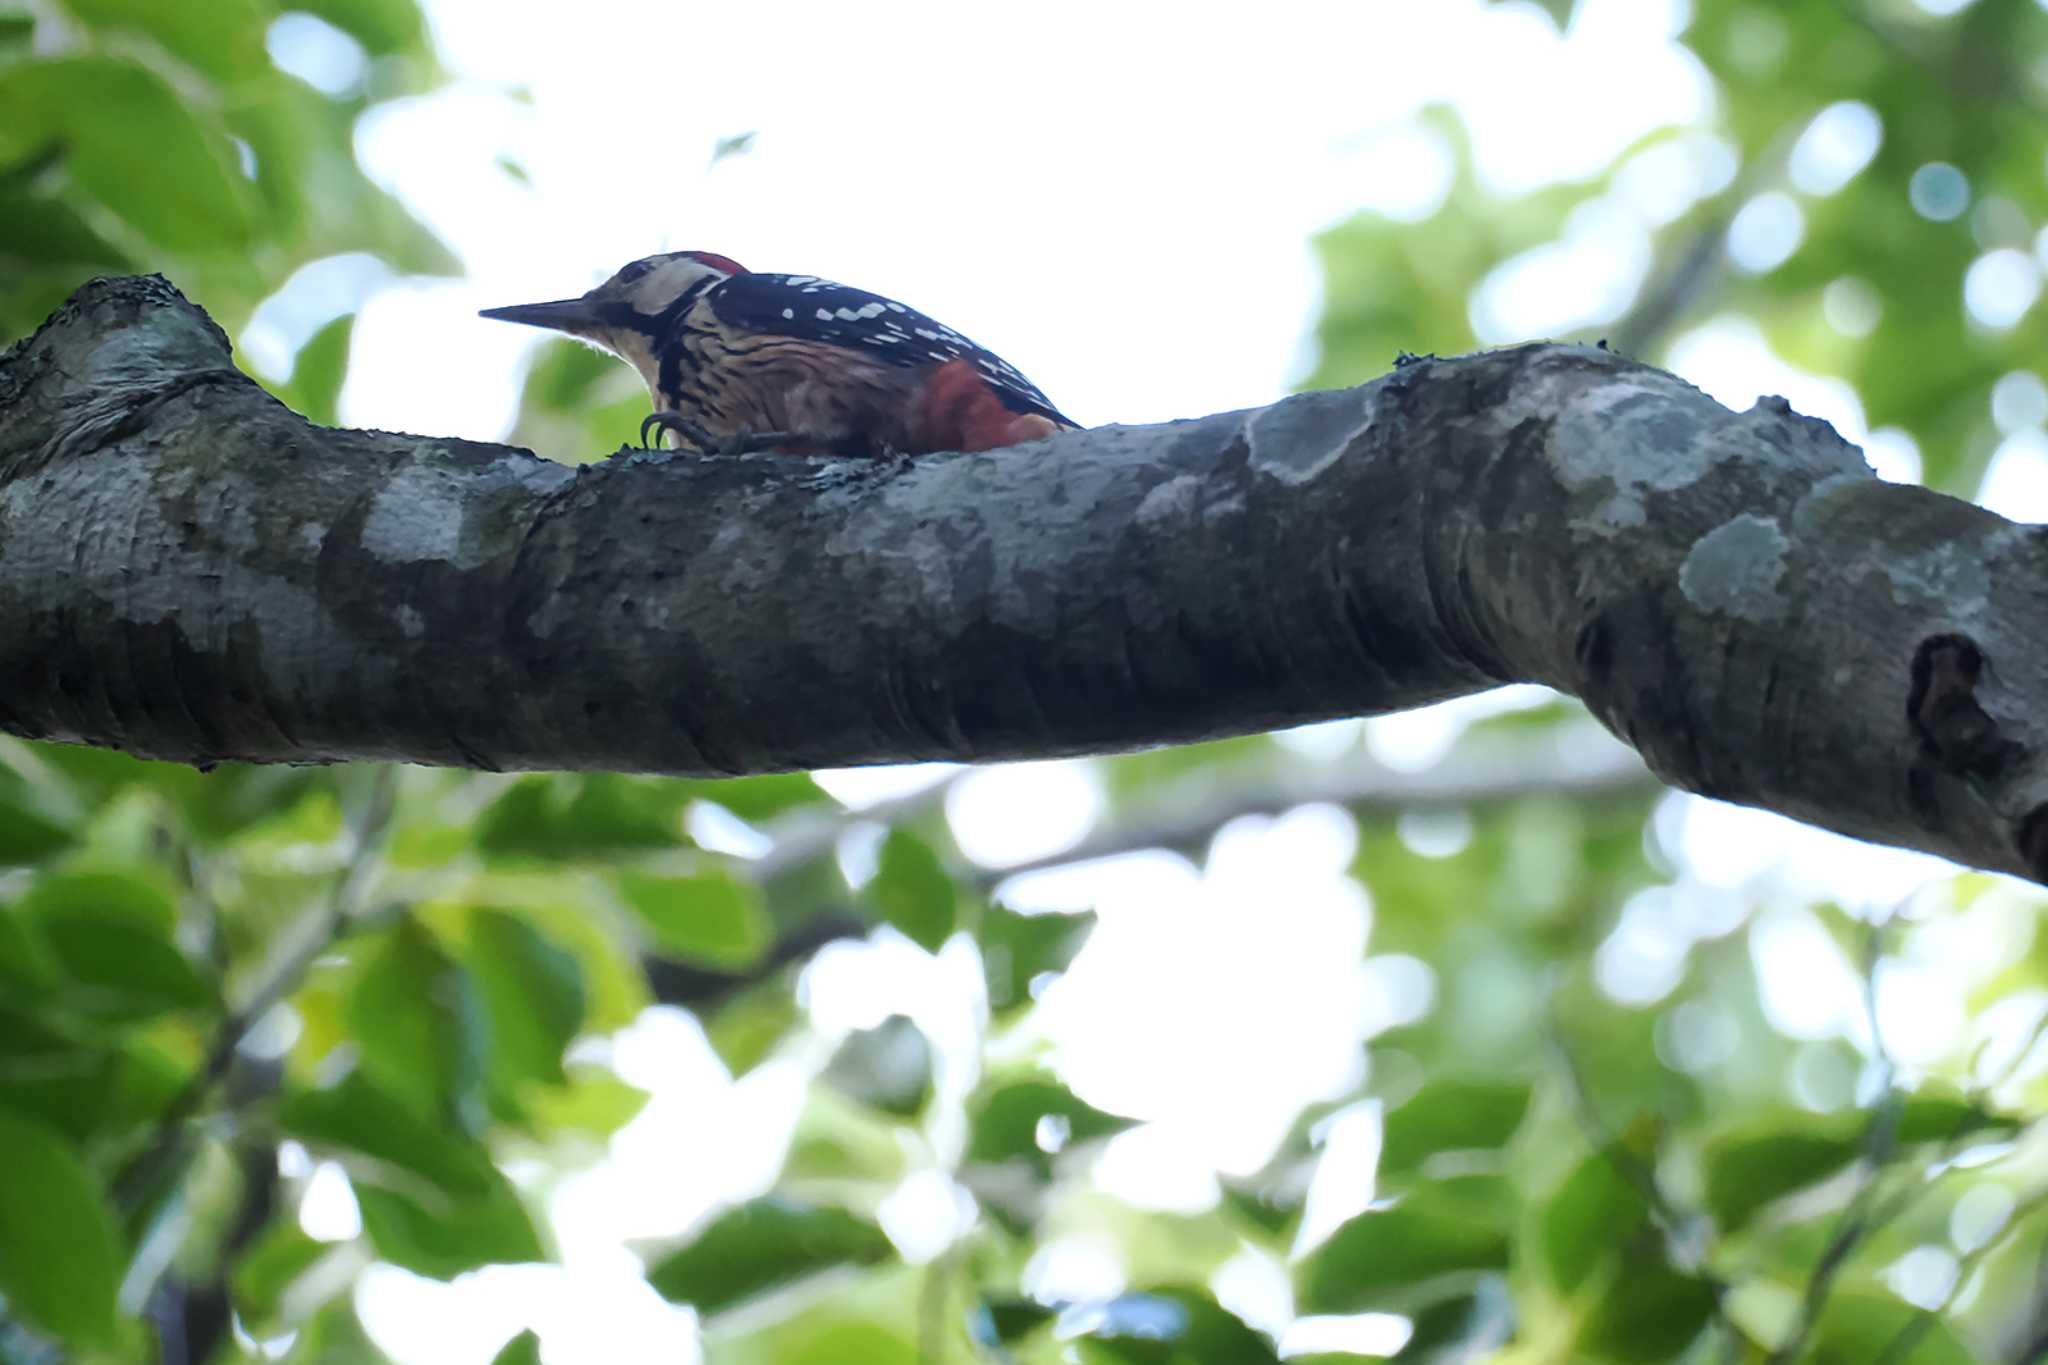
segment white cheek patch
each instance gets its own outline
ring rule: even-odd
[[[693,286],[708,278],[715,278],[722,273],[686,257],[678,257],[659,264],[631,286],[628,297],[636,310],[651,316],[656,315]]]

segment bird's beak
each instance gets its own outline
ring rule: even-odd
[[[480,316],[580,335],[600,327],[602,323],[596,306],[589,297],[509,306],[480,310]]]

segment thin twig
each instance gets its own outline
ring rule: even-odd
[[[1878,1063],[1881,1090],[1888,1095],[1893,1088],[1897,1074],[1896,1065],[1884,1041],[1877,1002],[1877,976],[1883,953],[1883,931],[1906,901],[1902,901],[1880,920],[1867,921],[1864,942],[1862,997],[1871,1038],[1873,1059]]]
[[[125,1217],[132,1217],[182,1159],[187,1145],[185,1128],[228,1072],[242,1043],[263,1016],[295,990],[306,972],[359,912],[363,893],[388,834],[395,798],[397,765],[382,765],[376,770],[363,803],[348,822],[351,861],[324,901],[292,927],[276,962],[242,1004],[223,1018],[201,1067],[158,1118],[156,1138],[125,1165],[114,1182],[116,1202]]]
[[[1397,812],[1490,805],[1534,795],[1557,795],[1583,800],[1642,796],[1665,790],[1638,755],[1591,726],[1553,742],[1535,740],[1465,753],[1424,772],[1404,773],[1362,763],[1333,765],[1328,771],[1293,771],[1270,781],[1246,784],[1219,796],[1210,778],[1190,782],[1183,793],[1164,795],[1142,815],[1106,825],[1079,843],[1058,853],[973,873],[985,888],[1019,875],[1073,866],[1151,848],[1189,851],[1205,845],[1219,827],[1241,816],[1277,814],[1304,804],[1331,804],[1356,812]]]
[[[204,1281],[192,1281],[174,1272],[159,1288],[150,1310],[160,1324],[161,1365],[181,1365],[172,1358],[172,1340],[181,1348],[183,1365],[207,1365],[230,1334],[233,1312],[227,1272],[234,1261],[270,1223],[275,1212],[279,1178],[275,1137],[257,1142],[242,1134],[233,1145],[241,1183],[238,1206],[212,1260],[213,1271]]]
[[[1640,357],[1660,342],[1676,322],[1719,276],[1725,257],[1724,241],[1736,209],[1747,196],[1746,183],[1739,182],[1722,193],[1719,203],[1703,212],[1703,218],[1675,264],[1611,330],[1613,348],[1625,356]]]
[[[1740,164],[1731,182],[1696,212],[1696,224],[1673,266],[1652,283],[1622,318],[1606,330],[1614,349],[1626,356],[1641,356],[1660,343],[1683,316],[1724,277],[1727,259],[1726,238],[1737,212],[1767,183],[1773,183],[1781,176],[1795,132],[1781,129],[1755,156]]]
[[[1109,822],[1073,847],[1021,863],[957,869],[985,892],[1012,877],[1087,863],[1152,848],[1191,852],[1206,844],[1219,827],[1241,816],[1275,814],[1305,804],[1336,804],[1358,813],[1488,805],[1534,795],[1561,795],[1580,800],[1644,797],[1664,789],[1633,751],[1588,726],[1586,731],[1459,755],[1425,773],[1399,773],[1373,765],[1345,764],[1325,773],[1292,772],[1266,781],[1240,783],[1220,797],[1210,776],[1160,796],[1139,816]],[[859,937],[874,927],[872,918],[851,911],[819,913],[785,932],[757,965],[727,973],[648,956],[642,961],[657,1000],[694,1009],[712,1008],[830,942]],[[827,815],[803,811],[771,826],[772,850],[739,868],[768,886],[832,852],[840,837],[859,823],[895,824],[937,811],[962,773],[911,795],[864,809]]]
[[[1797,1358],[1827,1302],[1840,1271],[1871,1231],[1890,1222],[1919,1191],[1909,1191],[1873,1214],[1881,1179],[1896,1150],[1897,1130],[1904,1099],[1895,1088],[1895,1067],[1882,1041],[1877,1014],[1875,981],[1882,948],[1883,922],[1872,921],[1865,942],[1864,1001],[1872,1037],[1873,1056],[1880,1066],[1882,1093],[1865,1130],[1862,1157],[1867,1166],[1856,1191],[1836,1221],[1826,1247],[1808,1277],[1798,1317],[1786,1339],[1767,1358],[1766,1365],[1786,1365]]]
[[[1802,1298],[1799,1315],[1786,1339],[1767,1358],[1766,1365],[1786,1365],[1798,1356],[1824,1308],[1837,1275],[1875,1223],[1867,1214],[1878,1172],[1869,1173],[1836,1224],[1828,1245],[1810,1273]]]
[[[2036,1255],[2036,1297],[2027,1342],[2014,1356],[2014,1365],[2037,1365],[2048,1358],[2048,1238],[2044,1240]]]
[[[944,1365],[947,1357],[944,1340],[949,1284],[953,1257],[950,1249],[933,1259],[927,1267],[920,1284],[918,1302],[918,1365]]]
[[[1563,1022],[1553,1004],[1546,1038],[1564,1076],[1575,1119],[1592,1149],[1606,1157],[1620,1175],[1636,1188],[1651,1210],[1675,1237],[1691,1217],[1673,1205],[1657,1180],[1652,1167],[1621,1146],[1596,1111],[1584,1075],[1566,1037]]]
[[[821,812],[813,808],[798,810],[775,822],[766,831],[772,843],[765,855],[746,864],[746,869],[757,882],[768,883],[800,870],[815,860],[833,852],[842,836],[858,825],[877,823],[890,826],[911,821],[941,809],[946,798],[969,770],[962,769],[910,794],[860,809]]]
[[[2048,1006],[2044,1006],[2041,1013],[2029,1030],[2026,1038],[1999,1070],[1996,1076],[1986,1080],[1974,1088],[1978,1093],[1988,1094],[2007,1084],[2031,1055],[2044,1037],[2048,1035]]]
[[[645,953],[640,962],[654,1000],[705,1013],[799,961],[806,960],[827,944],[861,937],[874,928],[875,920],[852,909],[821,909],[784,928],[757,961],[736,970],[721,970]],[[803,808],[771,823],[765,832],[772,843],[765,854],[750,860],[735,860],[732,869],[750,878],[774,899],[778,883],[799,876],[819,859],[831,856],[844,836],[856,827],[873,823],[888,826],[918,820],[942,809],[947,795],[967,772],[964,768],[910,794],[863,808],[825,811]]]
[[[2017,76],[2013,65],[2001,62],[1988,80],[1985,73],[1954,70],[1914,44],[1899,30],[1872,17],[1865,7],[1852,0],[1837,0],[1837,7],[1849,23],[1871,35],[1894,56],[1940,83],[1950,98],[2021,108],[2038,119],[2048,120],[2048,105],[2035,96],[2032,82]]]
[[[2025,1219],[2048,1205],[2048,1189],[2042,1189],[2015,1204],[2000,1235],[1991,1237],[1959,1258],[1953,1282],[1941,1305],[1931,1308],[1922,1308],[1900,1328],[1873,1365],[1902,1365],[1956,1297],[1985,1256],[2007,1243]]]
[[[1669,1246],[1684,1257],[1680,1269],[1697,1276],[1710,1288],[1718,1322],[1732,1333],[1736,1329],[1721,1310],[1729,1285],[1707,1266],[1696,1241],[1702,1218],[1678,1207],[1663,1190],[1652,1166],[1621,1145],[1596,1112],[1589,1089],[1555,1007],[1554,996],[1546,1037],[1565,1077],[1574,1115],[1589,1144],[1639,1193]]]

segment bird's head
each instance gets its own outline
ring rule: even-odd
[[[481,316],[555,330],[598,345],[633,364],[654,389],[659,368],[656,351],[677,320],[706,290],[746,270],[728,257],[704,251],[684,251],[642,258],[624,265],[608,279],[578,298],[481,310]]]

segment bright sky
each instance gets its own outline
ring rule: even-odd
[[[1364,206],[1412,215],[1433,208],[1449,176],[1443,147],[1403,125],[1428,102],[1452,101],[1471,128],[1483,173],[1507,190],[1596,171],[1645,129],[1703,115],[1710,90],[1694,60],[1669,41],[1673,6],[1656,0],[1595,0],[1568,44],[1534,8],[1465,1],[1264,5],[1255,24],[1238,8],[1045,4],[1023,10],[922,3],[893,6],[886,24],[863,8],[787,2],[714,7],[589,0],[571,21],[558,6],[527,0],[429,0],[435,33],[457,86],[391,107],[366,124],[358,141],[366,163],[459,250],[470,278],[381,289],[363,312],[343,414],[350,422],[486,438],[510,428],[520,357],[538,335],[474,317],[476,307],[578,293],[629,259],[666,249],[716,249],[756,268],[813,272],[902,298],[1009,356],[1081,421],[1153,421],[1272,401],[1305,366],[1304,334],[1319,305],[1309,235]],[[349,278],[282,323],[294,339],[348,303]],[[332,60],[326,45],[301,36],[281,54],[305,67]],[[752,132],[748,153],[711,165],[719,140]],[[501,157],[524,167],[530,187],[501,168]]]
[[[1567,40],[1533,6],[1449,0],[1203,6],[920,3],[873,7],[779,2],[714,7],[613,0],[426,0],[453,87],[381,110],[359,134],[365,163],[456,248],[470,272],[463,281],[392,281],[358,258],[308,269],[251,323],[243,348],[273,367],[329,316],[361,305],[342,417],[354,424],[492,440],[509,431],[531,331],[477,319],[478,307],[576,294],[629,259],[665,249],[708,248],[758,268],[820,274],[906,300],[1008,356],[1081,421],[1146,422],[1271,402],[1308,368],[1307,331],[1320,306],[1310,235],[1363,207],[1415,219],[1440,203],[1450,172],[1445,147],[1411,119],[1428,104],[1449,103],[1470,129],[1481,176],[1506,192],[1595,172],[1656,126],[1712,124],[1711,84],[1674,38],[1684,0],[1586,0]],[[1357,832],[1344,812],[1315,808],[1226,827],[1204,866],[1161,853],[1011,886],[1020,905],[1094,904],[1102,923],[1074,970],[1048,993],[1033,1025],[1080,1094],[1148,1122],[1107,1146],[1096,1183],[1144,1207],[1203,1207],[1219,1172],[1256,1168],[1298,1106],[1355,1083],[1360,1039],[1430,1006],[1437,983],[1426,963],[1368,955],[1371,904],[1344,872]],[[645,1287],[623,1239],[683,1232],[722,1202],[766,1189],[825,1037],[732,1083],[687,1015],[657,1010],[609,1046],[615,1065],[657,1097],[600,1164],[545,1189],[564,1265],[497,1269],[443,1286],[383,1267],[365,1277],[357,1302],[376,1341],[402,1362],[483,1363],[519,1325],[538,1327],[551,1365],[694,1360],[694,1319]],[[1819,890],[1852,907],[1885,907],[1944,865],[1841,841],[1769,816],[1674,796],[1658,825],[1687,863],[1677,885],[1630,907],[1595,967],[1617,998],[1654,1001],[1737,896],[1767,904],[1766,1005],[1797,1036],[1862,1027],[1856,975],[1801,903]],[[1502,266],[1474,298],[1474,327],[1491,342],[1555,332],[1619,315],[1647,269],[1650,232],[1733,171],[1728,149],[1703,133],[1645,155],[1553,245]],[[942,1048],[949,1088],[972,1085],[980,985],[971,952],[884,944],[828,951],[806,976],[812,1015],[825,1036],[910,1012]],[[963,849],[995,867],[1071,844],[1101,797],[1086,765],[1062,762],[977,773],[948,804]],[[1746,323],[1724,319],[1683,339],[1675,367],[1732,406],[1772,391],[1837,424],[1891,478],[1917,471],[1919,453],[1898,433],[1869,433],[1853,392],[1785,367]],[[1304,754],[1415,767],[1433,760],[1473,716],[1542,697],[1516,689],[1402,717],[1318,727],[1291,739]],[[1986,493],[2008,515],[2048,510],[2048,387],[2003,385],[2010,435]],[[907,1257],[934,1255],[972,1207],[941,1173],[961,1135],[942,1131],[882,1216]],[[1802,193],[1837,187],[1876,150],[1870,120],[1844,106],[1799,145],[1791,176]],[[1880,1003],[1944,1045],[1971,973],[1935,953],[1942,970],[1901,971]],[[1124,1274],[1113,1245],[1069,1238],[1037,1258],[1029,1279],[1047,1295],[1113,1293]],[[1768,268],[1804,231],[1797,200],[1778,193],[1739,218],[1729,248],[1738,268]],[[1226,1301],[1256,1324],[1290,1317],[1282,1268],[1248,1254],[1218,1280]],[[354,80],[351,53],[297,18],[272,33],[277,59],[318,83]],[[357,1225],[344,1181],[322,1171],[304,1218],[315,1235],[345,1238]],[[1370,1183],[1318,1179],[1307,1236],[1319,1235],[1371,1197]],[[857,805],[939,773],[882,769],[827,776],[830,789]],[[1341,1117],[1330,1134],[1370,1170],[1378,1120],[1368,1107]],[[1292,1344],[1395,1344],[1399,1320],[1376,1320]],[[711,164],[719,140],[750,132],[747,154]],[[2022,256],[1986,307],[2040,269]],[[1845,327],[1873,305],[1844,294]],[[1710,1049],[1713,1020],[1685,1034]]]

